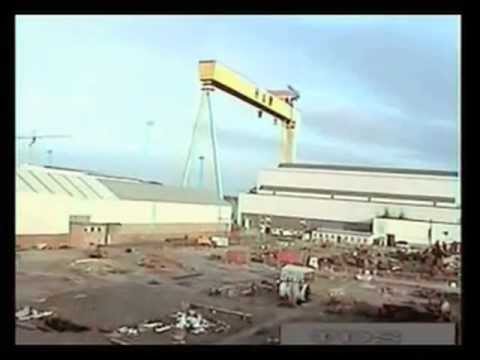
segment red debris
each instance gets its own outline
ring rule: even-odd
[[[300,252],[293,250],[283,250],[278,252],[277,256],[277,260],[280,265],[292,264],[299,265],[303,265],[302,259],[302,255]]]
[[[247,264],[248,260],[248,255],[246,251],[236,250],[230,250],[226,252],[225,257],[227,263],[231,263],[239,265]]]

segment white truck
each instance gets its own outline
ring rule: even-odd
[[[281,299],[293,305],[298,305],[309,301],[311,292],[310,285],[314,279],[315,273],[314,269],[308,267],[288,264],[281,269],[280,278],[277,283],[278,287],[278,294]]]

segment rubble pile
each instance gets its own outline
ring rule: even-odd
[[[374,247],[359,246],[352,248],[345,248],[342,253],[329,255],[321,254],[315,254],[317,259],[317,268],[322,272],[329,271],[330,273],[351,272],[355,269],[361,269],[364,274],[381,275],[394,275],[406,278],[420,276],[428,278],[444,276],[446,280],[451,280],[459,274],[461,267],[461,260],[457,248],[453,245],[448,248],[445,244],[441,245],[437,241],[434,245],[422,251],[418,249],[409,248],[408,250],[402,249],[381,249]],[[363,276],[354,275],[358,280]]]
[[[17,311],[15,315],[17,320],[22,321],[27,321],[36,319],[40,319],[51,316],[53,315],[53,311],[40,311],[36,309],[29,306],[26,306],[21,309]]]

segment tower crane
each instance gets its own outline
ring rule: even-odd
[[[31,136],[17,136],[16,139],[19,140],[30,140],[29,145],[28,143],[30,161],[32,161],[32,159],[33,145],[37,143],[38,140],[43,139],[64,138],[71,138],[71,136],[69,135],[55,135],[51,134],[41,135],[37,135],[35,131],[34,131]]]

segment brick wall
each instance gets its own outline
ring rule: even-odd
[[[16,240],[17,244],[23,248],[29,248],[37,244],[44,243],[53,247],[57,247],[61,244],[67,244],[73,247],[80,248],[90,247],[89,243],[102,243],[106,237],[110,244],[128,244],[138,242],[151,242],[164,241],[170,238],[182,238],[186,236],[190,238],[196,238],[203,235],[208,236],[227,236],[228,234],[223,225],[219,224],[110,224],[97,224],[93,223],[79,224],[71,223],[70,230],[70,234],[52,235],[17,235]],[[96,229],[94,232],[90,231],[92,228]],[[110,236],[105,236],[106,231]],[[89,231],[84,231],[87,227]]]
[[[114,226],[110,228],[111,239],[110,244],[124,244],[138,242],[149,242],[164,241],[169,238],[182,238],[186,236],[193,238],[199,237],[203,235],[208,236],[219,235],[217,236],[227,235],[227,233],[224,226],[220,224],[148,224],[144,225],[140,224],[123,224]]]

